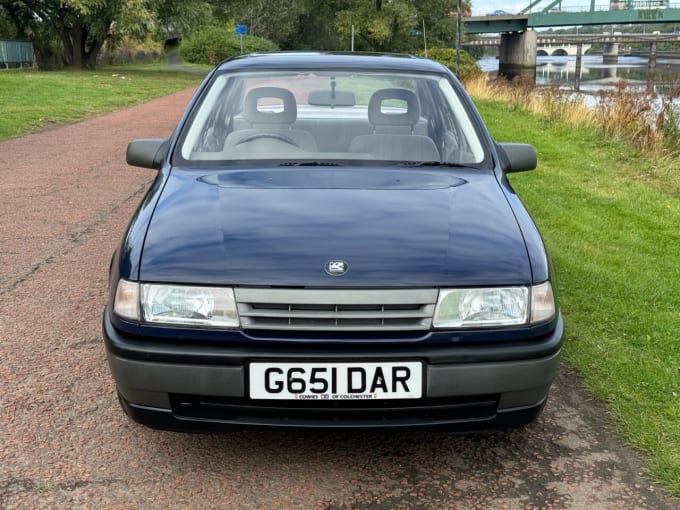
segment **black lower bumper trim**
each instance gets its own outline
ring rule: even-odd
[[[203,399],[199,402],[187,396],[173,396],[173,410],[145,407],[128,402],[119,395],[121,404],[127,415],[135,421],[156,429],[172,431],[214,433],[256,428],[273,429],[305,429],[309,428],[329,430],[368,429],[415,429],[436,430],[458,433],[480,432],[488,430],[510,429],[521,427],[533,421],[540,413],[546,400],[532,406],[496,412],[497,402],[494,398],[463,401],[444,400],[437,405],[431,402],[424,406],[392,407],[376,409],[348,408],[328,409],[322,412],[308,408],[272,408],[265,406],[250,406],[216,399],[210,400]]]

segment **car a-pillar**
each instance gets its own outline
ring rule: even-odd
[[[505,77],[509,80],[513,80],[518,77],[535,84],[536,74],[537,34],[533,29],[522,32],[501,33],[501,42],[499,50],[499,75]]]

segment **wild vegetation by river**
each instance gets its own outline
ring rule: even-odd
[[[633,176],[639,180],[643,180],[676,197],[680,197],[680,173],[677,168],[680,157],[680,108],[676,100],[680,94],[680,84],[665,86],[665,94],[660,96],[628,87],[622,81],[612,90],[598,92],[595,103],[586,100],[585,96],[569,92],[557,87],[538,88],[526,83],[509,83],[503,79],[490,80],[481,77],[466,81],[466,88],[474,97],[498,101],[511,105],[515,110],[525,110],[535,114],[545,122],[560,123],[567,127],[591,129],[593,137],[608,140],[617,140],[626,145],[646,161]]]

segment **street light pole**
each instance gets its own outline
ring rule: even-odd
[[[461,0],[457,0],[457,23],[456,46],[456,66],[455,73],[457,77],[460,77],[460,61],[461,39],[461,30],[462,22],[461,18],[462,14],[462,9]]]

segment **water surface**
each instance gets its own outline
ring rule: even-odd
[[[585,55],[582,60],[581,79],[581,92],[595,92],[614,88],[622,79],[632,86],[646,87],[648,67],[648,58],[633,56],[620,56],[617,64],[604,64],[601,55]],[[536,81],[538,85],[556,85],[562,87],[573,87],[575,78],[576,62],[576,56],[546,56],[537,58],[537,72]],[[654,80],[657,87],[674,83],[680,86],[680,58],[658,58]],[[498,58],[483,58],[478,61],[483,71],[491,73],[498,71]]]

